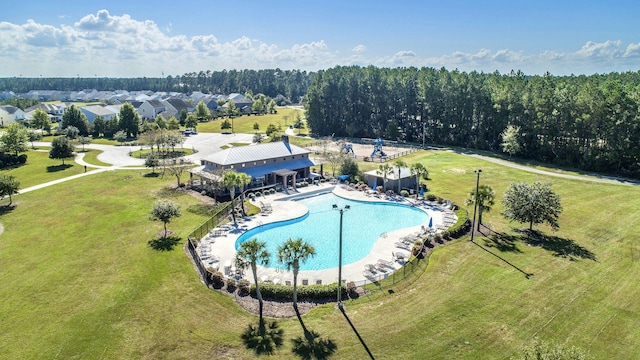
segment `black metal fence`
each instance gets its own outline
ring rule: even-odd
[[[221,224],[224,219],[231,214],[231,201],[220,208],[216,214],[202,224],[188,235],[189,241],[195,241],[194,246],[197,247],[199,240],[203,238],[207,233],[216,227]]]
[[[365,293],[373,293],[383,291],[388,291],[393,288],[395,292],[409,286],[419,279],[422,274],[426,271],[429,259],[430,252],[429,250],[423,258],[413,257],[400,268],[392,272],[381,272],[377,273],[373,276],[369,275],[365,280],[346,283],[348,288],[354,286],[363,289]]]

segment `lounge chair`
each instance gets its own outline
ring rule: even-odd
[[[398,248],[402,249],[409,250],[411,249],[411,245],[410,245],[405,242],[396,242],[395,245]]]
[[[363,272],[363,276],[365,276],[367,278],[371,279],[375,279],[376,275],[373,272],[366,270],[364,271]]]
[[[320,279],[316,279],[315,282],[315,284],[320,285],[322,284],[322,280]]]
[[[387,260],[381,259],[380,258],[377,262],[378,265],[382,266],[386,266],[386,267],[394,269],[394,265],[393,262]]]
[[[368,264],[366,265],[365,266],[365,270],[369,271],[373,271],[372,272],[377,270],[375,265],[373,264]]]
[[[309,283],[308,279],[302,279],[302,285],[309,285]]]

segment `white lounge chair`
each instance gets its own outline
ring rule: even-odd
[[[377,264],[381,266],[385,266],[389,268],[394,268],[394,266],[393,262],[386,260],[382,259],[378,259]]]
[[[373,272],[366,270],[364,271],[363,272],[363,276],[365,276],[367,278],[371,279],[375,279],[376,275]]]

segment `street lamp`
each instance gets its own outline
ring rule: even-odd
[[[479,183],[480,173],[483,171],[480,169],[476,170],[474,170],[474,173],[478,174],[477,175],[476,189],[475,193],[474,204],[474,210],[472,227],[471,240],[469,241],[473,242],[474,238],[474,231],[476,218],[476,214],[478,201],[478,193]]]
[[[343,216],[344,212],[350,209],[350,205],[345,205],[344,208],[339,208],[337,204],[333,204],[333,210],[336,210],[340,212],[339,249],[339,256],[338,277],[337,296],[338,308],[342,310],[341,292],[342,276],[342,236],[343,220]]]

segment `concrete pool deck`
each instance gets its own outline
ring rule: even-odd
[[[378,198],[361,191],[355,190],[343,185],[330,185],[329,183],[299,188],[297,193],[290,194],[278,193],[257,198],[252,202],[260,208],[262,204],[271,205],[272,211],[237,220],[237,224],[229,223],[213,230],[199,242],[198,252],[207,251],[220,259],[216,264],[224,275],[235,276],[234,258],[236,254],[235,243],[239,236],[248,230],[265,224],[297,218],[307,213],[307,207],[296,201],[287,199],[294,197],[313,196],[320,193],[332,192],[340,197],[361,201],[382,202],[389,201],[382,197]],[[420,225],[389,232],[378,238],[369,254],[354,263],[342,266],[342,280],[359,284],[383,278],[402,267],[402,262],[394,259],[393,254],[404,253],[408,259],[409,251],[395,246],[403,237],[413,235],[428,227],[428,223]],[[300,270],[297,284],[302,285],[305,281],[309,284],[330,284],[338,281],[338,260],[336,257],[336,267],[322,270]],[[416,207],[426,212],[433,220],[433,228],[443,227],[446,215],[451,216],[452,212],[436,205],[404,198],[399,198],[393,202]],[[258,278],[262,281],[285,284],[293,282],[293,272],[285,270],[281,264],[270,264],[271,267],[258,266]],[[386,271],[378,270],[371,275],[365,276],[366,265],[377,263],[380,258],[394,265]],[[248,268],[242,276],[252,281],[253,276]],[[336,222],[326,226],[339,226],[339,217],[336,213]],[[206,267],[207,262],[203,259]]]

